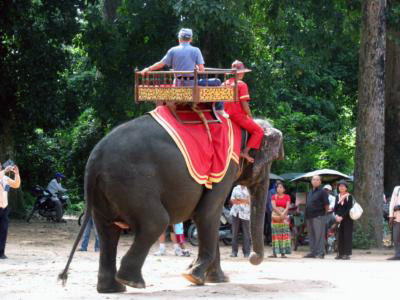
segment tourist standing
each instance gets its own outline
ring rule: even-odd
[[[324,258],[325,252],[325,243],[326,223],[326,219],[325,217],[326,213],[329,209],[329,203],[328,194],[321,187],[321,177],[318,175],[312,177],[311,183],[312,185],[312,191],[308,192],[306,203],[305,215],[309,240],[310,249],[310,253],[304,256],[306,258]]]
[[[353,197],[348,191],[348,184],[344,181],[340,181],[338,184],[338,188],[339,192],[336,197],[334,210],[336,221],[338,224],[338,254],[334,259],[342,259],[346,260],[350,259],[352,252],[352,243],[353,225],[353,221],[350,216],[350,211],[353,205]]]
[[[10,188],[19,188],[21,180],[20,179],[19,171],[18,167],[14,165],[6,167],[6,169],[2,171],[2,166],[0,162],[0,259],[7,259],[7,256],[5,254],[5,249],[8,231],[8,225],[9,221],[8,216],[9,211],[8,204],[8,192]],[[5,175],[10,172],[14,173],[14,180]]]
[[[400,260],[400,186],[396,186],[393,191],[393,192],[390,203],[389,210],[389,223],[392,227],[393,234],[393,238],[395,253],[393,257],[388,258],[388,260]]]
[[[238,245],[239,231],[241,227],[242,232],[243,246],[242,250],[243,250],[244,257],[248,257],[250,254],[250,195],[248,190],[246,186],[241,185],[237,185],[233,190],[230,201],[232,205],[230,213],[232,217],[232,250],[231,257],[237,257],[238,253]]]
[[[290,204],[290,199],[289,195],[285,194],[285,185],[281,182],[276,183],[276,189],[277,193],[272,196],[272,207],[273,211],[272,218],[272,246],[273,254],[269,257],[277,257],[277,255],[281,255],[281,257],[286,258],[286,254],[291,254],[291,240],[290,229],[288,221],[288,212]]]

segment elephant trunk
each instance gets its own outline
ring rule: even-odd
[[[269,173],[270,165],[267,165],[263,171],[266,172],[260,176],[264,179],[252,187],[250,187],[251,197],[251,217],[250,221],[251,235],[253,248],[253,252],[250,256],[250,260],[251,264],[256,265],[260,264],[263,260],[264,256],[264,224],[266,204],[267,196],[267,192],[269,188]]]

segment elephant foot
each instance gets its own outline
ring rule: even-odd
[[[112,280],[112,282],[107,283],[99,281],[97,285],[97,289],[98,293],[121,293],[126,291],[126,287],[122,284],[116,281],[117,280]]]
[[[207,272],[206,276],[206,280],[205,281],[209,283],[218,283],[229,282],[229,277],[222,272],[223,271],[216,272],[218,271],[213,271],[211,272]]]
[[[124,285],[129,286],[133,288],[144,289],[146,286],[144,281],[139,281],[139,282],[128,280],[123,279],[118,277],[116,277],[116,280],[120,283]]]
[[[250,263],[254,265],[260,265],[263,260],[263,256],[260,255],[254,252],[252,252],[249,259]]]
[[[203,278],[195,275],[191,273],[182,273],[182,276],[192,283],[196,285],[204,285],[205,281],[204,276]]]

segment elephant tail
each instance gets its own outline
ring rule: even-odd
[[[85,177],[85,199],[86,203],[85,207],[86,207],[83,220],[78,234],[75,240],[72,248],[66,265],[63,271],[58,276],[58,280],[62,280],[62,284],[64,287],[68,278],[68,270],[73,258],[74,254],[85,229],[91,217],[93,198],[92,196],[96,182],[96,177],[92,175],[89,175],[88,169],[87,167]]]

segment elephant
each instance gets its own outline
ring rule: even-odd
[[[221,269],[218,236],[219,221],[224,201],[234,184],[241,184],[248,187],[251,197],[251,233],[253,249],[249,259],[252,264],[260,264],[264,256],[263,228],[264,222],[266,196],[268,189],[270,167],[274,160],[283,158],[283,137],[280,131],[271,127],[266,120],[256,120],[264,129],[265,134],[260,149],[251,153],[256,161],[252,164],[241,159],[240,164],[231,161],[225,176],[219,183],[214,183],[212,189],[208,189],[194,181],[189,174],[183,157],[171,136],[148,114],[119,125],[98,142],[89,156],[85,171],[85,191],[86,211],[84,221],[72,248],[66,267],[59,277],[65,285],[68,275],[68,269],[89,217],[93,216],[100,241],[100,252],[97,291],[101,293],[125,292],[127,286],[138,288],[146,288],[141,270],[150,249],[169,224],[175,224],[192,218],[198,229],[198,256],[182,275],[191,282],[197,285],[202,285],[206,282],[226,282],[228,278]],[[116,265],[117,244],[122,230],[114,222],[122,222],[130,226],[134,234],[134,241],[122,259],[118,271]]]

